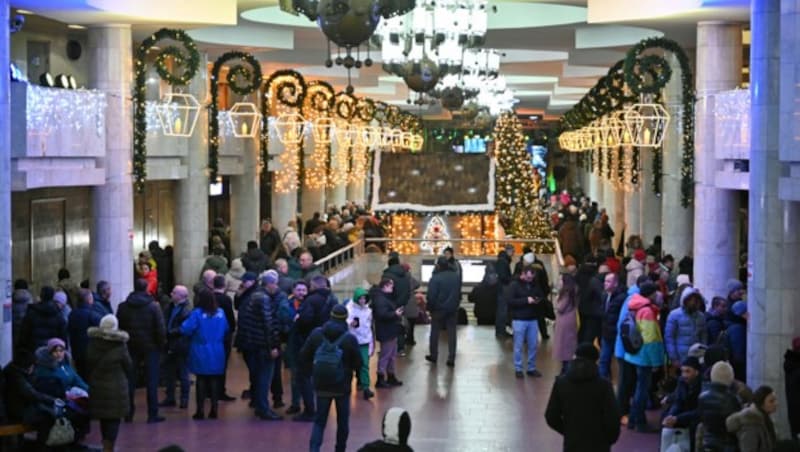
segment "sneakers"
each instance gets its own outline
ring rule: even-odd
[[[231,396],[227,394],[223,394],[220,398],[220,401],[230,402],[236,400],[236,397]]]
[[[526,372],[528,376],[536,378],[538,378],[542,377],[542,375],[539,371],[534,369],[535,370],[530,370]]]
[[[364,389],[363,392],[363,396],[364,400],[368,400],[372,398],[376,394],[369,389]]]

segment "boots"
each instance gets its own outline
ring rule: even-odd
[[[391,386],[400,386],[404,383],[403,382],[397,379],[395,375],[390,373],[388,376],[387,380],[387,384]]]
[[[375,386],[376,389],[387,388],[391,387],[391,386],[385,379],[383,374],[378,374]]]
[[[363,396],[364,400],[368,400],[373,397],[374,397],[374,393],[369,389],[368,388],[363,390]]]
[[[113,441],[107,440],[103,440],[102,443],[102,451],[105,452],[114,452],[114,445]]]

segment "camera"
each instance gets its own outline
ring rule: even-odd
[[[25,16],[18,14],[11,18],[9,20],[10,33],[14,33],[19,31],[23,28],[25,21]]]

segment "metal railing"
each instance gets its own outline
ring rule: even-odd
[[[314,263],[325,275],[329,275],[330,272],[350,263],[364,253],[365,246],[363,240],[360,239],[320,259]]]

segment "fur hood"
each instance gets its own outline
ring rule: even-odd
[[[129,339],[129,335],[127,332],[120,330],[103,329],[98,327],[90,327],[87,331],[88,336],[91,338],[98,338],[110,341],[121,342],[126,343]]]
[[[63,361],[59,362],[55,361],[47,346],[42,346],[37,349],[35,353],[36,360],[36,364],[50,369],[54,369],[63,364],[66,363],[68,364],[71,360],[69,353],[65,351],[65,357]]]
[[[757,426],[766,429],[766,421],[762,412],[753,404],[752,404],[740,411],[729,416],[726,421],[726,426],[729,432],[735,433],[741,429],[750,426]]]

